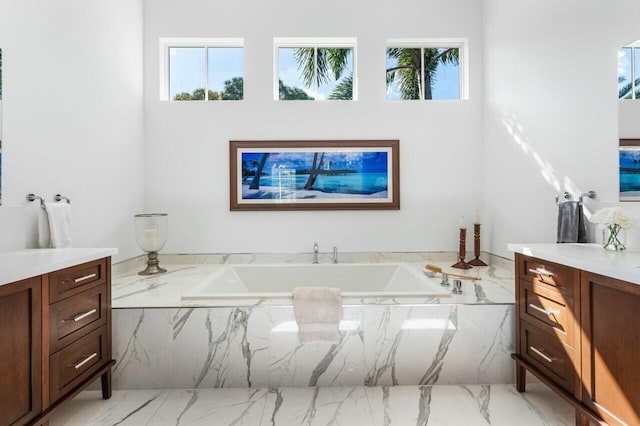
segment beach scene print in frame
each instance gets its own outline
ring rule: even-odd
[[[620,201],[640,201],[640,139],[620,139],[619,156],[619,197]]]
[[[400,206],[399,181],[399,140],[363,140],[301,141],[230,141],[230,211],[275,210],[398,210]]]

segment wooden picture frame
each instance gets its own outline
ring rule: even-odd
[[[230,211],[291,210],[398,210],[400,206],[399,163],[399,140],[298,140],[272,141],[230,141]]]
[[[619,201],[640,201],[640,139],[619,139]]]

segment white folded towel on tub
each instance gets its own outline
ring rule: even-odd
[[[342,317],[342,306],[341,293],[339,288],[322,287],[297,287],[293,289],[294,309],[295,316],[298,327],[298,335],[300,343],[323,342],[329,342],[336,343],[340,340],[339,327],[340,321]]]
[[[70,204],[66,203],[45,203],[45,212],[40,213],[38,224],[39,232],[39,246],[42,248],[66,248],[71,247],[72,243],[71,210]]]

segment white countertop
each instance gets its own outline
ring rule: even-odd
[[[599,244],[545,244],[541,243],[525,244],[515,244],[508,244],[508,250],[514,252],[543,259],[572,267],[640,285],[640,252],[627,250],[618,252],[606,250]]]
[[[0,286],[24,279],[48,273],[86,262],[110,256],[117,254],[117,249],[113,248],[67,248],[63,249],[33,249],[5,252],[0,253]]]

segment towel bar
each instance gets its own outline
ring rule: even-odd
[[[561,202],[566,201],[572,200],[572,195],[567,191],[566,190],[563,194],[555,197],[555,201],[558,206]],[[587,197],[595,200],[597,195],[595,191],[591,190],[589,191],[581,194],[578,201],[582,202],[583,198]]]
[[[43,197],[36,195],[32,193],[28,193],[30,194],[27,194],[26,199],[27,201],[32,202],[39,198],[40,201],[40,207],[44,209],[45,207],[45,201]]]
[[[561,196],[556,196],[555,199],[556,204],[558,205],[562,202],[567,200],[571,200],[572,198],[571,194],[569,192],[565,191]],[[560,197],[562,197],[563,201],[560,201]]]
[[[64,200],[69,204],[71,204],[70,198],[66,196],[64,196],[60,194],[56,194],[54,197],[54,199],[56,202],[60,202],[60,201]]]
[[[581,202],[583,198],[586,197],[590,198],[595,200],[597,195],[595,191],[591,190],[589,191],[581,194],[580,198]]]

